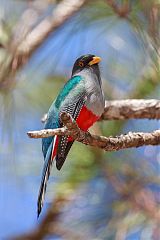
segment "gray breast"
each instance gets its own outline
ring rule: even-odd
[[[81,72],[81,76],[83,76],[85,80],[84,79],[85,85],[85,89],[87,94],[86,95],[86,102],[85,104],[88,109],[92,111],[95,115],[100,116],[101,116],[104,110],[105,102],[104,95],[101,84],[101,79],[97,77],[97,75],[93,73],[92,69],[88,69]]]

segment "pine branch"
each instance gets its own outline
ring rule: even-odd
[[[85,132],[80,129],[77,124],[76,121],[73,120],[70,115],[65,112],[61,114],[61,119],[64,125],[64,127],[63,128],[55,129],[49,129],[45,130],[28,132],[28,136],[32,138],[43,138],[50,137],[56,135],[61,135],[70,136],[74,139],[84,144],[100,148],[106,151],[115,151],[128,148],[134,147],[138,147],[146,145],[159,145],[160,143],[160,130],[157,130],[153,132],[149,133],[145,133],[137,132],[138,133],[130,132],[126,135],[122,135],[115,137],[109,137],[99,136],[93,135],[88,132]]]

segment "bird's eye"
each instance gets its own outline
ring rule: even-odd
[[[79,63],[80,68],[81,67],[85,66],[84,65],[84,64],[81,60]]]

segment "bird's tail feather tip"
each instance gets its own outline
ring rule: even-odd
[[[37,221],[39,219],[40,213],[42,211],[37,211]]]
[[[39,217],[41,213],[42,207],[42,206],[38,204],[37,213],[37,220]]]
[[[60,158],[56,159],[56,166],[57,170],[59,170],[60,171],[64,163],[66,158]]]
[[[61,170],[61,167],[57,165],[56,166],[57,170],[61,171],[59,170]]]

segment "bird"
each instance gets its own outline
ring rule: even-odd
[[[47,129],[54,129],[63,127],[60,116],[62,112],[68,113],[74,119],[81,130],[86,131],[99,119],[104,111],[105,102],[99,66],[99,62],[101,61],[101,58],[95,55],[91,54],[85,54],[87,55],[80,56],[75,62],[73,66],[71,77],[60,91],[57,97],[53,102],[47,114],[47,117],[44,128]],[[44,200],[47,184],[49,178],[52,165],[55,160],[56,164],[56,168],[59,170],[61,169],[72,146],[74,141],[71,137],[65,136],[52,136],[54,137],[42,138],[42,150],[44,157],[44,163],[41,182],[39,192],[37,204],[37,217],[39,217],[43,206]]]

